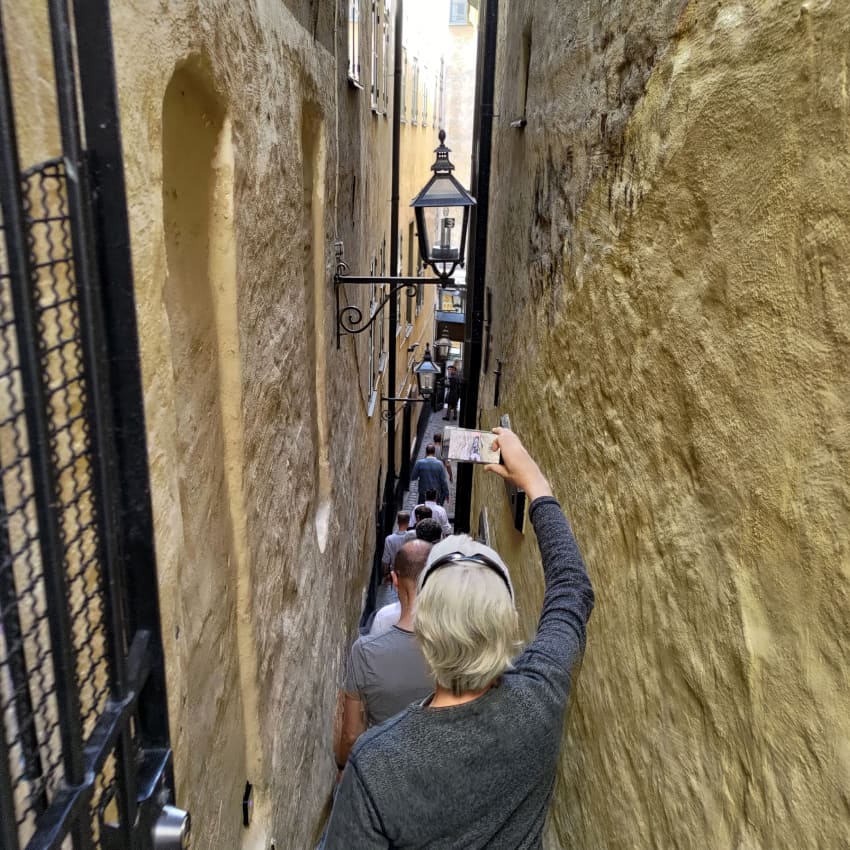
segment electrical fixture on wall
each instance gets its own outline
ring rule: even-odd
[[[463,268],[470,209],[477,202],[452,174],[454,166],[449,159],[450,150],[445,145],[445,131],[441,129],[438,135],[440,144],[435,150],[436,158],[430,169],[435,173],[412,202],[417,222],[420,255],[424,264],[431,267],[437,278],[402,276],[351,275],[343,258],[343,246],[341,242],[334,243],[337,260],[337,269],[334,279],[337,314],[337,348],[342,334],[359,334],[371,327],[391,298],[404,288],[408,296],[415,298],[419,285],[454,285],[452,275],[458,266]],[[340,287],[348,285],[390,284],[390,290],[366,318],[358,305],[350,304],[340,307]]]

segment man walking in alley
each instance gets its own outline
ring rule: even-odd
[[[411,537],[408,539],[412,539],[416,537],[415,530],[419,523],[426,519],[432,519],[432,510],[424,505],[417,505],[414,510],[414,518],[415,520]]]
[[[432,442],[426,445],[426,456],[415,463],[411,476],[411,481],[419,481],[419,494],[427,493],[432,488],[436,493],[436,503],[442,507],[449,495],[449,485],[447,473],[442,461],[435,458],[435,447]]]
[[[450,483],[453,482],[453,472],[451,462],[443,455],[443,449],[442,434],[438,432],[433,434],[433,442],[435,446],[435,456],[439,459],[441,459],[446,469],[448,478]]]
[[[450,535],[452,530],[448,520],[448,516],[446,510],[436,503],[437,491],[432,488],[425,492],[425,498],[423,505],[431,509],[432,514],[432,518],[439,522],[444,536]]]
[[[380,609],[390,604],[397,603],[398,597],[390,575],[397,554],[402,545],[407,541],[415,538],[415,533],[409,529],[410,512],[402,510],[397,513],[397,530],[386,536],[382,557],[382,580],[376,595],[375,608]]]
[[[452,364],[447,366],[446,383],[446,392],[445,401],[446,413],[443,418],[445,420],[452,420],[456,418],[457,414],[457,405],[459,397],[459,380],[455,366]]]
[[[377,608],[369,631],[369,635],[376,635],[387,631],[396,624],[401,616],[401,604],[398,600]],[[434,518],[426,517],[417,522],[415,531],[416,539],[424,541],[430,544],[434,544],[440,541],[443,535],[442,527]]]
[[[358,638],[352,646],[345,684],[341,740],[336,754],[338,766],[344,767],[353,746],[365,729],[380,723],[398,713],[415,700],[424,698],[434,690],[434,679],[413,634],[413,612],[417,580],[425,565],[431,545],[421,540],[412,540],[404,544],[396,555],[392,578],[398,593],[401,610],[399,620],[385,632],[376,636],[368,635]]]
[[[463,535],[450,537],[434,546],[419,580],[414,630],[437,683],[434,696],[411,705],[387,723],[365,733],[351,753],[337,793],[326,836],[325,850],[373,850],[414,846],[423,850],[541,850],[544,824],[554,784],[572,671],[582,654],[594,596],[576,541],[544,475],[511,431],[496,428],[502,463],[486,468],[526,492],[543,564],[546,591],[536,636],[526,650],[514,660],[518,625],[513,586],[508,569],[496,551]]]

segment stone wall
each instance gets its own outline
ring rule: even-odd
[[[330,747],[341,665],[360,612],[374,547],[374,492],[380,464],[381,433],[356,386],[363,360],[352,339],[335,349],[332,243],[343,238],[352,271],[361,272],[382,232],[389,233],[390,122],[370,112],[368,94],[346,84],[346,16],[337,2],[231,3],[220,0],[177,0],[168,4],[114,1],[112,8],[142,364],[171,725],[179,804],[193,813],[193,846],[205,848],[305,848],[313,846],[336,773]],[[58,153],[45,13],[38,3],[14,5],[6,20],[16,73],[23,167]],[[246,780],[254,784],[255,814],[251,829],[242,828],[241,799]]]
[[[846,602],[850,588],[850,440],[846,425],[850,411],[850,311],[843,283],[850,273],[850,116],[846,77],[850,6],[825,0],[704,3],[693,0],[503,3],[501,9],[488,285],[495,289],[494,353],[504,361],[501,405],[550,476],[575,528],[598,594],[586,656],[574,691],[550,830],[551,846],[594,848],[821,848],[846,846],[850,779]],[[521,536],[507,521],[503,489],[477,472],[476,506],[487,505],[495,544],[513,565],[527,629],[532,630],[542,588],[532,530]],[[512,130],[517,78],[526,38],[530,49],[525,128]],[[480,396],[491,405],[495,381],[489,375]],[[485,406],[481,418],[492,425],[498,411]]]
[[[309,847],[315,838],[334,772],[330,748],[336,689],[348,639],[356,623],[374,545],[373,494],[379,466],[379,429],[368,424],[365,399],[351,388],[363,361],[350,339],[336,352],[331,242],[342,237],[352,269],[364,269],[377,232],[388,229],[389,174],[379,167],[389,146],[389,126],[370,115],[367,95],[346,86],[344,17],[336,29],[339,64],[332,55],[334,31],[316,34],[279,4],[262,4],[250,13],[224,2],[174,6],[154,25],[130,6],[119,6],[115,16],[117,55],[139,57],[119,64],[152,473],[178,793],[194,817],[198,847]],[[250,831],[240,825],[240,800],[246,779],[254,785],[256,810]],[[189,212],[193,191],[205,217],[197,226]],[[184,121],[173,134],[174,162],[169,166],[169,120]],[[333,18],[334,3],[319,4],[318,23]],[[356,209],[350,216],[339,199],[357,194]],[[179,277],[180,254],[194,280]],[[190,120],[179,117],[192,100]],[[170,170],[186,185],[171,184]]]

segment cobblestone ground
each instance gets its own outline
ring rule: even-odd
[[[432,442],[434,433],[442,433],[444,426],[458,426],[458,421],[443,421],[443,410],[441,409],[436,412],[432,413],[428,425],[426,436],[421,445],[416,460],[424,458],[426,445]],[[420,498],[418,490],[418,482],[411,482],[410,489],[404,493],[403,509],[408,510],[412,513],[415,506],[425,500]],[[449,485],[450,493],[449,500],[446,506],[450,522],[453,522],[455,505],[455,479],[457,471],[457,465],[452,463],[453,475]]]

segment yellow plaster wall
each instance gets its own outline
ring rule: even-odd
[[[220,850],[312,847],[335,776],[330,740],[342,661],[358,618],[375,543],[373,495],[380,462],[380,430],[355,387],[363,365],[353,342],[335,350],[332,242],[344,237],[353,270],[363,270],[374,233],[388,232],[390,122],[369,114],[368,95],[345,85],[345,24],[337,4],[234,4],[218,0],[177,0],[168,4],[115,2],[112,9],[141,353],[163,628],[178,800],[194,816],[193,846]],[[58,153],[46,20],[36,4],[14,4],[7,18],[19,111],[23,167]],[[255,815],[250,830],[241,825],[241,797],[246,780],[254,785]]]
[[[551,847],[616,848],[841,848],[850,846],[850,680],[845,669],[850,585],[849,313],[846,282],[850,273],[850,111],[847,92],[849,6],[824,0],[719,3],[622,1],[606,4],[503,3],[497,96],[508,102],[524,26],[532,40],[528,127],[517,132],[500,120],[496,135],[488,268],[495,293],[494,346],[504,362],[501,406],[549,474],[575,529],[599,595],[568,724],[550,831]],[[526,629],[531,630],[543,588],[530,529],[523,538],[508,525],[503,488],[476,477],[476,507],[487,505],[496,546],[514,568]],[[486,375],[481,397],[491,404],[494,378]]]

